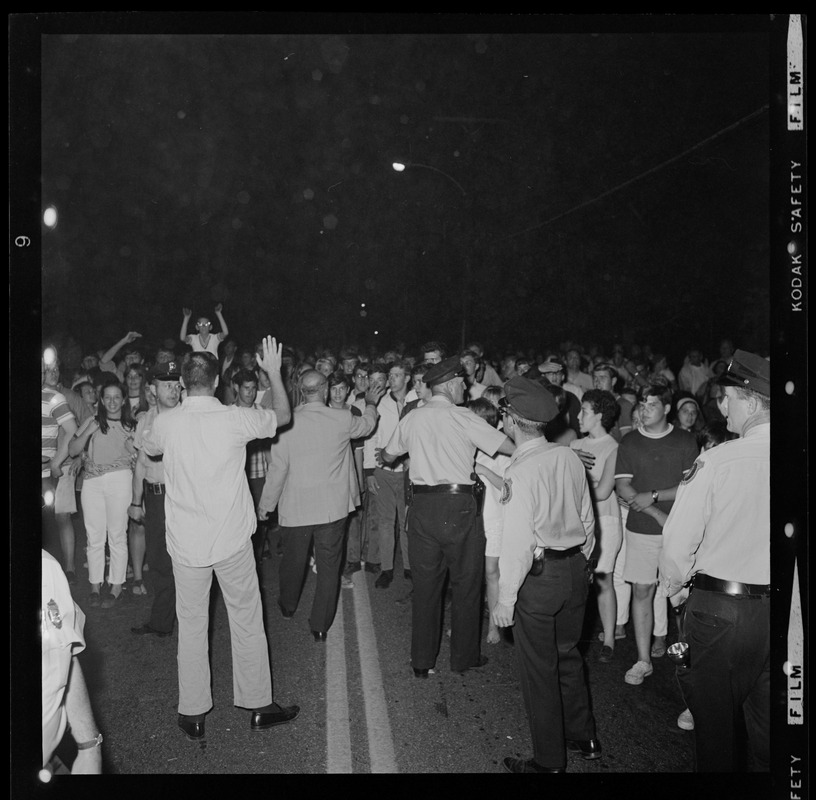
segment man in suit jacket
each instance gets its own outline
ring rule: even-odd
[[[370,435],[377,422],[376,405],[384,391],[378,386],[373,386],[366,392],[363,416],[355,416],[348,410],[327,407],[328,382],[324,374],[310,369],[300,377],[300,391],[304,402],[294,410],[292,427],[282,432],[272,447],[266,481],[259,505],[258,516],[262,521],[277,507],[284,554],[280,566],[280,593],[278,604],[284,617],[291,618],[296,610],[302,590],[310,547],[313,542],[317,573],[317,584],[310,616],[310,627],[316,642],[324,641],[335,614],[343,557],[346,517],[360,502],[359,486],[354,468],[351,440]]]

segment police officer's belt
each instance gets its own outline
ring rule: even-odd
[[[694,576],[692,584],[693,588],[709,591],[725,593],[731,595],[751,596],[758,597],[762,596],[766,597],[770,596],[771,589],[771,585],[754,585],[731,581],[722,580],[703,573],[698,573]]]
[[[551,548],[544,548],[544,552],[541,558],[545,561],[553,559],[562,559],[569,558],[576,555],[582,551],[582,546],[577,545],[570,548],[562,550]]]
[[[165,494],[165,484],[161,483],[149,483],[145,482],[145,491],[150,494],[159,495]]]
[[[425,493],[457,494],[460,493],[473,494],[475,484],[441,484],[431,485],[411,484],[411,490],[414,494]]]

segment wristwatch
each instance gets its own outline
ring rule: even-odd
[[[653,502],[656,503],[658,502],[659,493],[658,490],[652,490],[651,495]]]
[[[77,743],[77,749],[80,750],[91,749],[97,747],[101,745],[103,741],[103,737],[101,733],[98,733],[94,739],[85,742]]]

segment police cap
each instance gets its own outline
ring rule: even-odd
[[[727,368],[716,381],[721,386],[739,386],[754,391],[767,397],[771,395],[770,382],[770,361],[756,354],[741,350],[736,350]]]
[[[157,364],[149,371],[149,381],[159,380],[160,381],[166,381],[179,380],[181,376],[180,366],[177,361],[170,361]]]
[[[457,377],[464,375],[464,369],[458,356],[452,356],[432,366],[425,375],[424,381],[429,388]]]
[[[523,418],[536,422],[549,422],[557,416],[559,411],[556,401],[553,395],[545,386],[538,382],[519,375],[507,381],[504,386],[507,404]]]

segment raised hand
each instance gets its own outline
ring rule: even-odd
[[[214,308],[214,310],[216,314],[220,314],[223,308],[223,304],[222,303],[218,303]]]
[[[185,318],[187,318],[191,317],[192,313],[192,309],[185,307],[183,309],[183,314]]]
[[[258,363],[261,368],[268,374],[280,371],[282,358],[282,343],[279,344],[274,337],[267,336],[262,339],[262,347],[263,351],[262,356]]]
[[[130,343],[134,341],[138,338],[142,337],[141,333],[134,331],[130,331],[126,336],[127,343]]]

